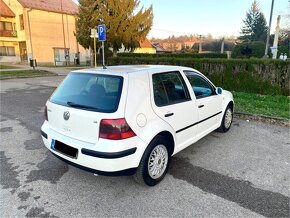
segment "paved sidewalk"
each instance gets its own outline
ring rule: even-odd
[[[71,73],[72,69],[60,67],[38,67],[35,69],[44,70],[50,72],[55,73],[62,76],[65,75],[67,75],[70,71]]]
[[[42,70],[58,74],[58,75],[62,76],[66,75],[73,70],[76,70],[77,68],[82,69],[86,67],[75,67],[77,66],[69,67],[45,67],[39,66],[34,68],[37,70]],[[16,67],[18,68],[8,69],[0,69],[0,72],[7,71],[16,71],[29,70],[33,68],[27,65],[15,64],[8,65],[10,64],[6,64],[4,65]]]

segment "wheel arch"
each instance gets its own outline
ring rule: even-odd
[[[224,114],[228,106],[230,106],[233,112],[234,112],[234,101],[231,99],[229,100],[223,104],[222,113],[222,115],[219,122],[220,124],[222,122]]]
[[[161,136],[165,138],[168,143],[166,146],[168,150],[170,157],[173,154],[175,146],[175,143],[173,135],[168,131],[163,131],[159,133],[151,140],[154,140],[157,136]]]
[[[229,106],[232,110],[233,112],[234,110],[234,102],[232,100],[228,103],[227,108]]]
[[[233,112],[234,110],[235,105],[234,107],[234,101],[231,99],[229,100],[223,104],[222,113],[223,114],[224,114],[228,106],[229,107],[232,109]]]

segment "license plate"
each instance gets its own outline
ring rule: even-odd
[[[79,150],[66,144],[56,140],[52,139],[51,144],[51,149],[52,149],[63,154],[72,158],[77,158],[78,151]]]

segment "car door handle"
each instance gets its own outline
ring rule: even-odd
[[[173,116],[175,114],[173,113],[167,113],[169,114],[165,114],[165,117]]]
[[[198,108],[200,108],[204,107],[204,105],[198,105]]]

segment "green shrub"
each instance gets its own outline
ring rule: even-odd
[[[137,53],[118,53],[118,57],[137,57],[156,58],[227,58],[227,54],[215,53],[159,53],[155,54]]]
[[[287,54],[287,57],[290,58],[290,51],[288,46],[284,45],[283,46],[279,46],[278,48],[278,52],[277,56],[278,60],[280,56],[282,54],[284,54],[282,55]]]
[[[146,64],[169,65],[184,66],[194,68],[200,71],[212,80],[216,86],[220,86],[228,90],[239,91],[263,94],[268,94],[272,95],[276,94],[289,95],[289,81],[290,67],[289,62],[280,61],[278,60],[246,59],[203,59],[181,58],[174,58],[164,57],[160,58],[146,57],[119,57],[108,59],[108,64],[111,65]]]
[[[232,55],[233,58],[253,58],[251,57],[259,58],[263,57],[265,50],[265,43],[261,41],[257,41],[255,42],[247,42],[236,45],[233,50]]]

